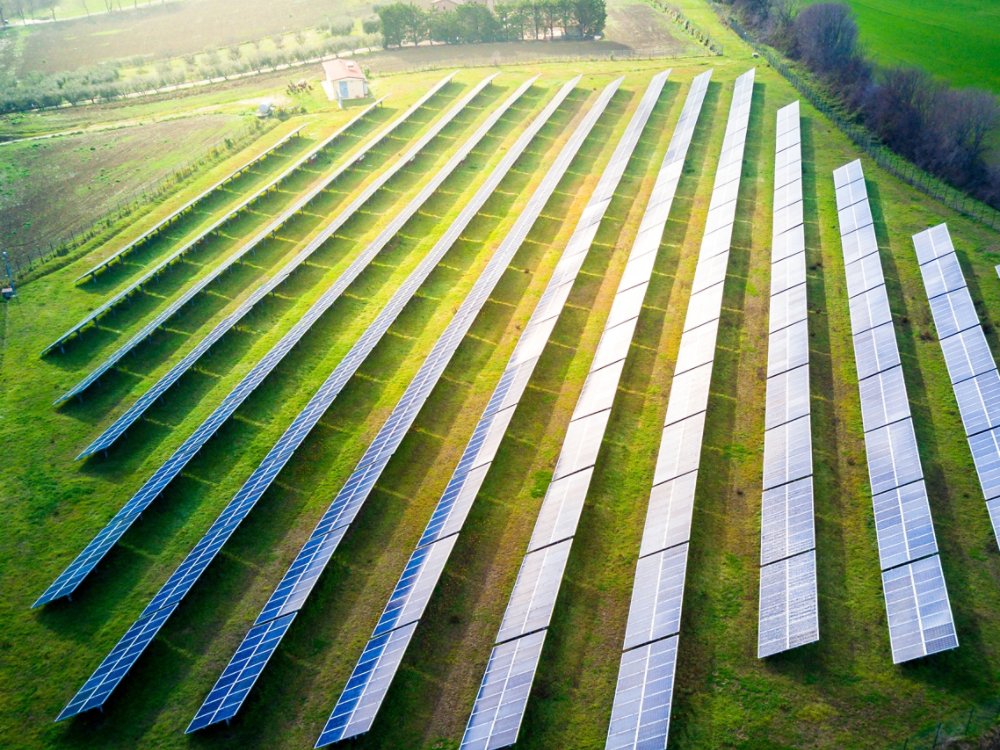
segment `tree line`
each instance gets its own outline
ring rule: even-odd
[[[603,33],[606,20],[605,0],[520,0],[516,2],[498,2],[493,9],[477,2],[468,1],[447,10],[428,10],[411,3],[398,2],[375,7],[384,48],[431,41],[451,44],[508,41],[568,39],[591,39]]]
[[[1000,209],[1000,155],[992,147],[1000,141],[1000,104],[992,92],[972,88],[956,89],[914,66],[888,67],[875,64],[860,45],[857,23],[849,6],[837,3],[819,3],[796,11],[790,0],[727,0],[739,17],[761,40],[803,64],[823,82],[828,92],[839,100],[887,146],[926,171],[994,207]]]

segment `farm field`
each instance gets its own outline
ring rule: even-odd
[[[796,91],[720,26],[710,8],[696,0],[679,4],[698,25],[725,44],[726,57],[697,56],[666,20],[649,33],[677,43],[674,59],[469,65],[359,160],[355,158],[390,123],[448,74],[449,58],[383,57],[386,66],[371,81],[384,103],[230,224],[65,346],[40,359],[40,350],[358,114],[305,95],[300,113],[176,191],[106,242],[87,247],[36,273],[0,308],[0,443],[4,456],[4,534],[0,535],[0,747],[83,748],[299,748],[313,746],[396,583],[643,92],[655,74],[671,68],[560,316],[371,732],[343,747],[439,750],[458,746],[568,426],[655,182],[695,76],[712,73],[587,495],[517,748],[604,748],[651,482],[735,79],[757,65],[695,502],[672,717],[670,748],[929,748],[939,721],[948,722],[942,739],[995,729],[1000,694],[1000,558],[946,369],[910,235],[946,220],[993,354],[1000,353],[1000,235],[929,200],[862,158],[935,528],[960,648],[896,667],[891,663],[832,170],[860,156],[850,142],[803,100],[801,117],[820,641],[765,660],[757,659],[762,453],[777,109],[797,100]],[[183,732],[278,582],[602,89],[622,75],[621,84],[464,338],[243,708],[231,723],[192,735]],[[582,78],[406,305],[103,709],[55,724],[56,717],[555,93],[577,72]],[[52,581],[142,484],[364,252],[510,94],[539,76],[234,413],[71,597],[39,609],[30,608]],[[145,126],[0,147],[0,153],[44,143],[46,163],[84,145],[237,122],[248,101],[283,88],[286,76],[263,77],[175,98],[33,115],[8,123],[4,135],[40,134],[96,123],[145,122]],[[106,454],[74,458],[254,291],[307,246],[314,252],[189,369]],[[56,408],[51,403],[242,246],[242,243],[342,166],[343,173],[77,399]],[[302,125],[302,135],[91,281],[75,279],[269,143]],[[498,73],[412,160],[402,158],[445,114],[487,76]],[[324,242],[322,228],[391,169],[400,170]],[[135,156],[109,148],[119,161],[101,168],[135,172]],[[629,25],[643,24],[646,13],[621,0]],[[72,204],[99,220],[107,208]]]
[[[0,70],[8,70],[20,75],[27,71],[52,73],[97,65],[104,62],[139,57],[157,60],[194,54],[324,25],[342,17],[360,18],[370,13],[370,4],[356,0],[332,4],[315,0],[301,0],[291,3],[272,3],[265,0],[174,0],[120,13],[95,15],[52,24],[10,28],[4,34],[15,38],[15,44],[0,45]]]
[[[1000,22],[1000,7],[990,0],[957,0],[945,3],[928,0],[846,0],[857,16],[862,41],[876,60],[889,65],[910,65],[924,68],[934,75],[946,79],[957,87],[977,87],[1000,93],[1000,71],[996,65],[997,53],[996,29]]]

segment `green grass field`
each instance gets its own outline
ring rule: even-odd
[[[353,153],[378,126],[415,101],[444,71],[394,74],[372,80],[387,106],[224,234],[203,245],[64,351],[40,360],[38,351],[83,315],[222,210],[234,196],[222,196],[87,286],[71,280],[224,173],[215,166],[113,238],[62,260],[19,288],[19,298],[0,308],[0,444],[4,533],[0,534],[0,747],[81,750],[84,748],[311,748],[433,508],[622,131],[653,73],[673,70],[371,733],[344,747],[456,749],[548,481],[660,164],[694,75],[714,71],[600,453],[517,748],[603,748],[658,442],[735,78],[758,65],[741,189],[697,493],[674,704],[670,748],[929,748],[938,722],[947,721],[941,740],[995,726],[1000,691],[1000,561],[909,238],[914,232],[947,220],[993,351],[1000,352],[1000,236],[932,201],[864,161],[917,434],[961,648],[897,668],[891,665],[831,170],[858,156],[850,141],[803,101],[805,198],[821,641],[766,661],[756,659],[762,434],[776,110],[797,97],[786,81],[755,59],[700,0],[681,0],[680,7],[699,26],[725,45],[726,57],[512,65],[351,221],[186,373],[106,457],[75,463],[74,456],[493,67],[467,68],[388,140],[112,371],[83,400],[55,410],[51,403],[256,228]],[[182,732],[290,562],[392,408],[599,89],[620,74],[624,80],[404,440],[241,713],[228,727],[188,737]],[[55,725],[53,720],[478,187],[525,125],[576,71],[585,77],[420,289],[102,712]],[[120,506],[307,309],[497,105],[531,73],[540,79],[186,468],[69,601],[31,611],[30,604]],[[174,98],[92,109],[94,122],[170,118],[233,105],[283,88],[282,78],[270,76]],[[310,102],[307,113],[282,127],[307,124],[296,154],[354,114]],[[90,109],[28,116],[10,134],[79,127]],[[281,166],[265,161],[247,189]]]
[[[1000,25],[1000,6],[992,0],[955,0],[948,2],[936,2],[932,0],[846,0],[857,16],[862,42],[875,59],[887,65],[908,65],[921,67],[959,87],[976,87],[1000,93],[1000,67],[997,63],[998,56],[997,29]]]

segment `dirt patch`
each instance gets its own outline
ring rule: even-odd
[[[5,237],[5,248],[15,255],[59,241],[90,226],[94,218],[109,214],[119,202],[126,202],[138,192],[157,183],[177,168],[197,158],[225,139],[243,132],[243,121],[237,116],[211,115],[150,124],[132,128],[5,145],[0,166],[0,236]]]
[[[30,71],[51,73],[95,65],[107,61],[138,57],[157,59],[181,56],[323,25],[342,17],[362,17],[371,13],[370,4],[362,0],[339,0],[335,4],[322,0],[294,0],[290,2],[273,2],[269,0],[179,0],[161,5],[140,8],[124,13],[87,17],[32,27],[26,34],[23,53],[17,63],[19,77]]]
[[[638,51],[656,52],[662,54],[697,54],[700,48],[683,35],[676,27],[670,19],[639,0],[608,0],[607,7],[608,12],[605,37],[608,41],[626,44]]]

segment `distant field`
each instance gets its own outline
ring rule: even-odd
[[[198,158],[229,137],[235,137],[245,132],[245,119],[232,115],[206,115],[118,130],[17,143],[0,146],[0,234],[4,239],[4,248],[16,255],[21,250],[60,242],[68,236],[87,228],[99,217],[113,211],[120,201],[128,202],[136,192],[155,184],[177,168]],[[61,197],[60,201],[52,201],[53,194]]]
[[[883,63],[918,65],[960,87],[974,86],[1000,92],[1000,4],[994,0],[953,0],[946,2],[931,0],[847,0],[857,15],[863,41],[875,58]]]
[[[323,25],[345,16],[357,18],[370,13],[370,4],[362,0],[271,2],[267,0],[180,0],[121,13],[80,18],[54,24],[41,24],[24,29],[11,29],[4,33],[24,35],[16,55],[12,45],[0,45],[0,69],[15,70],[20,76],[31,70],[48,73],[96,65],[103,62],[139,56],[154,59],[181,56]]]

